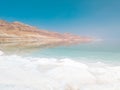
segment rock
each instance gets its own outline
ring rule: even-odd
[[[52,32],[48,31],[39,29],[35,27],[25,24],[15,21],[17,22],[7,22],[3,20],[0,20],[0,43],[23,43],[25,44],[21,44],[24,45],[28,45],[26,44],[25,43],[28,42],[26,43],[31,43],[39,46],[40,45],[50,45],[48,44],[57,45],[72,44],[80,43],[89,42],[93,41],[92,40],[92,38],[85,37],[81,37],[77,35],[73,35],[69,33],[61,34],[62,33]]]

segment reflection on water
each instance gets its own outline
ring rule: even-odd
[[[30,57],[45,58],[55,58],[59,59],[64,58],[70,58],[76,60],[87,61],[94,62],[98,61],[110,63],[112,62],[112,63],[114,62],[116,63],[120,62],[120,46],[116,45],[108,44],[102,43],[104,44],[90,43],[84,44],[72,45],[66,46],[67,44],[54,43],[53,45],[53,43],[45,44],[41,44],[37,42],[23,42],[21,43],[4,43],[0,44],[0,51],[2,51],[6,54],[8,55],[12,55],[16,54],[21,56],[21,55],[26,57],[26,56]]]
[[[32,52],[33,53],[35,51],[39,50],[40,51],[42,49],[46,48],[50,48],[63,45],[67,45],[68,44],[54,43],[48,43],[42,44],[38,42],[20,42],[18,43],[0,43],[0,50],[1,50],[7,54],[14,54],[12,53],[16,54],[20,54],[31,53]]]

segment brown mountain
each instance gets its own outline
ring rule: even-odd
[[[67,44],[67,45],[71,44],[82,43],[91,42],[93,39],[86,37],[82,37],[75,35],[73,35],[69,33],[61,34],[56,32],[52,32],[44,30],[42,30],[32,26],[29,26],[29,25],[18,22],[7,22],[3,20],[0,20],[0,44],[6,44],[10,43],[9,44],[13,43],[19,46],[22,45],[20,46],[25,46],[29,45],[34,46],[49,45],[63,45]]]

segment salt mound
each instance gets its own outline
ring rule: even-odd
[[[3,53],[4,52],[0,51],[0,55],[3,55]]]
[[[68,58],[69,59],[46,58],[39,58],[27,57],[23,57],[15,55],[7,56],[8,55],[3,55],[2,56],[3,52],[0,52],[1,53],[0,60],[0,90],[120,90],[120,66],[111,66],[107,64],[99,63],[88,64],[73,60]]]

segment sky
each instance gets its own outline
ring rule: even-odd
[[[35,26],[41,29],[42,29],[59,32],[62,33],[68,32],[74,34],[76,34],[84,36],[90,36],[118,42],[120,42],[120,0],[1,0],[0,3],[0,19],[3,19],[11,22],[12,21],[18,21]]]

